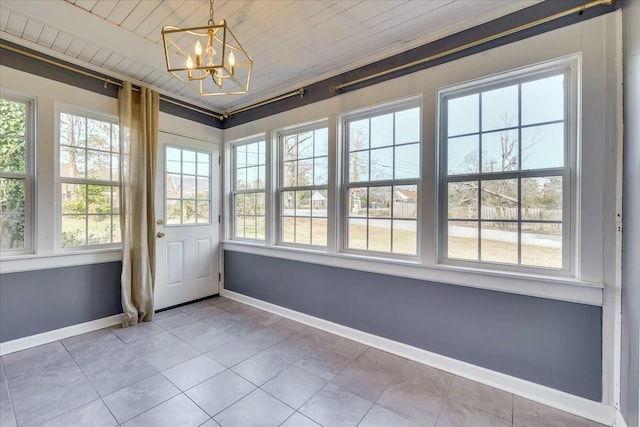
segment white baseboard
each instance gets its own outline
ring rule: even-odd
[[[15,352],[56,341],[77,335],[120,324],[122,321],[122,314],[119,314],[103,318],[46,332],[10,341],[0,343],[0,356],[2,356]]]
[[[620,410],[616,410],[615,416],[615,420],[614,427],[628,427],[626,421],[623,416]]]
[[[221,296],[241,302],[308,325],[400,356],[511,393],[612,427],[616,418],[616,412],[614,407],[573,395],[518,378],[474,365],[365,332],[328,321],[227,290],[221,289]]]

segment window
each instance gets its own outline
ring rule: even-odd
[[[280,177],[279,194],[281,218],[281,230],[280,241],[284,243],[293,243],[306,245],[327,246],[327,195],[328,173],[328,130],[326,126],[319,128],[309,128],[305,130],[298,130],[280,135]]]
[[[569,269],[570,197],[570,125],[576,119],[570,119],[569,103],[570,73],[566,66],[561,69],[549,70],[461,90],[449,90],[441,95],[441,165],[442,223],[448,227],[441,227],[443,255],[445,259],[557,269]]]
[[[234,238],[261,240],[265,240],[266,224],[265,219],[266,145],[264,140],[241,143],[233,146],[234,173],[232,194],[233,200]]]
[[[3,96],[0,100],[0,110],[2,118],[0,122],[0,251],[6,254],[31,253],[32,245],[33,179],[33,105],[31,101],[15,97],[7,97]]]
[[[165,151],[166,172],[165,177],[165,211],[167,225],[194,224],[210,224],[210,200],[211,154],[176,147],[166,146]]]
[[[61,200],[61,247],[77,247],[112,244],[120,242],[119,199],[119,128],[115,121],[103,118],[99,118],[80,113],[61,112],[59,118],[59,167]]]
[[[356,116],[349,116],[345,123],[346,182],[345,187],[346,249],[410,255],[417,255],[418,184],[420,173],[421,109],[415,102]]]

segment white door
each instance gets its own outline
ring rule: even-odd
[[[221,188],[219,169],[219,145],[199,140],[160,131],[159,136],[155,214],[157,219],[156,232],[156,263],[155,310],[160,309],[191,301],[219,293],[219,245],[219,193]]]

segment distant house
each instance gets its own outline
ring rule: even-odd
[[[399,217],[409,217],[413,218],[417,216],[417,191],[409,190],[396,190],[394,196],[394,216]]]
[[[316,191],[312,196],[312,205],[313,209],[326,209],[327,207],[327,200],[326,196],[322,195],[320,192]]]

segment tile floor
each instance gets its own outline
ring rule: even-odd
[[[4,356],[0,360],[0,426],[72,426],[246,427],[255,426],[273,427],[342,426],[379,427],[455,426],[492,427],[593,426],[597,424],[451,374],[431,368],[227,299],[218,297],[156,314],[153,321],[128,329],[113,328],[101,330]]]

